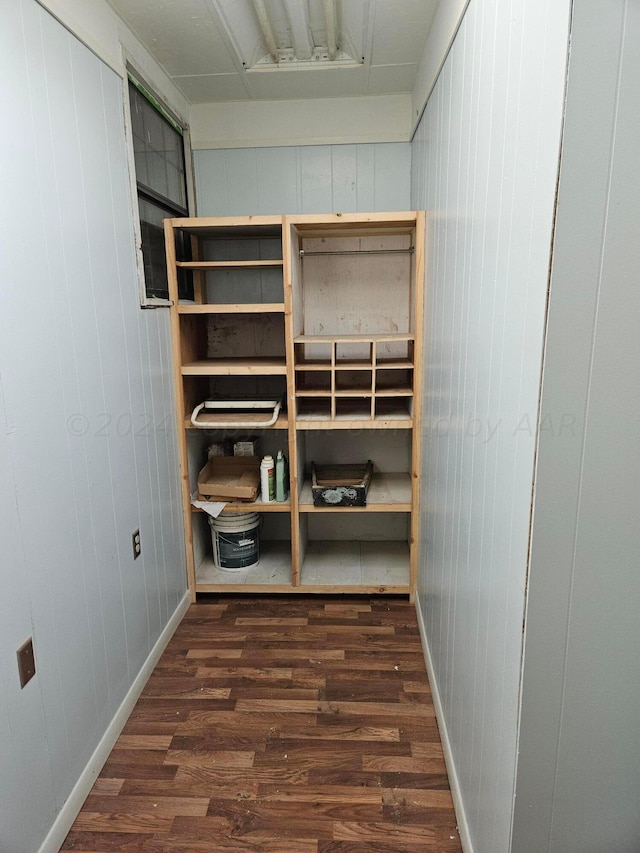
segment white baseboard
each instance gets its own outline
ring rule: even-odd
[[[152,671],[191,603],[190,593],[187,591],[162,632],[118,709],[69,796],[62,807],[45,839],[37,853],[58,853],[72,825],[119,736]]]
[[[415,603],[417,618],[428,676],[432,694],[449,780],[463,853],[474,853],[461,791],[444,713],[427,638],[423,615],[421,610],[418,596],[416,596]]]

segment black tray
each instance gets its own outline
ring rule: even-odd
[[[366,498],[373,471],[373,464],[370,459],[367,463],[361,464],[332,465],[311,463],[313,505],[317,507],[345,507],[366,506]]]

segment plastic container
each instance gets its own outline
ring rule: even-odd
[[[272,455],[266,455],[262,460],[260,468],[261,498],[264,504],[275,501],[275,465]]]
[[[260,513],[253,513],[237,513],[222,515],[216,518],[209,517],[212,537],[214,565],[221,570],[233,572],[253,568],[259,564],[259,529],[261,522]]]
[[[279,450],[275,462],[275,498],[277,502],[282,502],[286,501],[288,494],[288,468],[287,461],[281,450]]]

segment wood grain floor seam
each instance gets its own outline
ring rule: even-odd
[[[383,853],[462,853],[413,604],[400,597],[328,596],[220,596],[201,599],[190,608],[154,670],[61,849],[81,853]]]

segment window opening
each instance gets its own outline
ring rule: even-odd
[[[169,300],[163,222],[164,218],[188,216],[188,203],[183,130],[149,91],[130,75],[129,80],[129,95],[136,181],[144,273],[145,293],[150,305],[155,300]],[[189,271],[179,270],[179,298],[193,299],[193,281]],[[190,259],[190,246],[185,236],[184,245],[176,247],[182,258]]]

